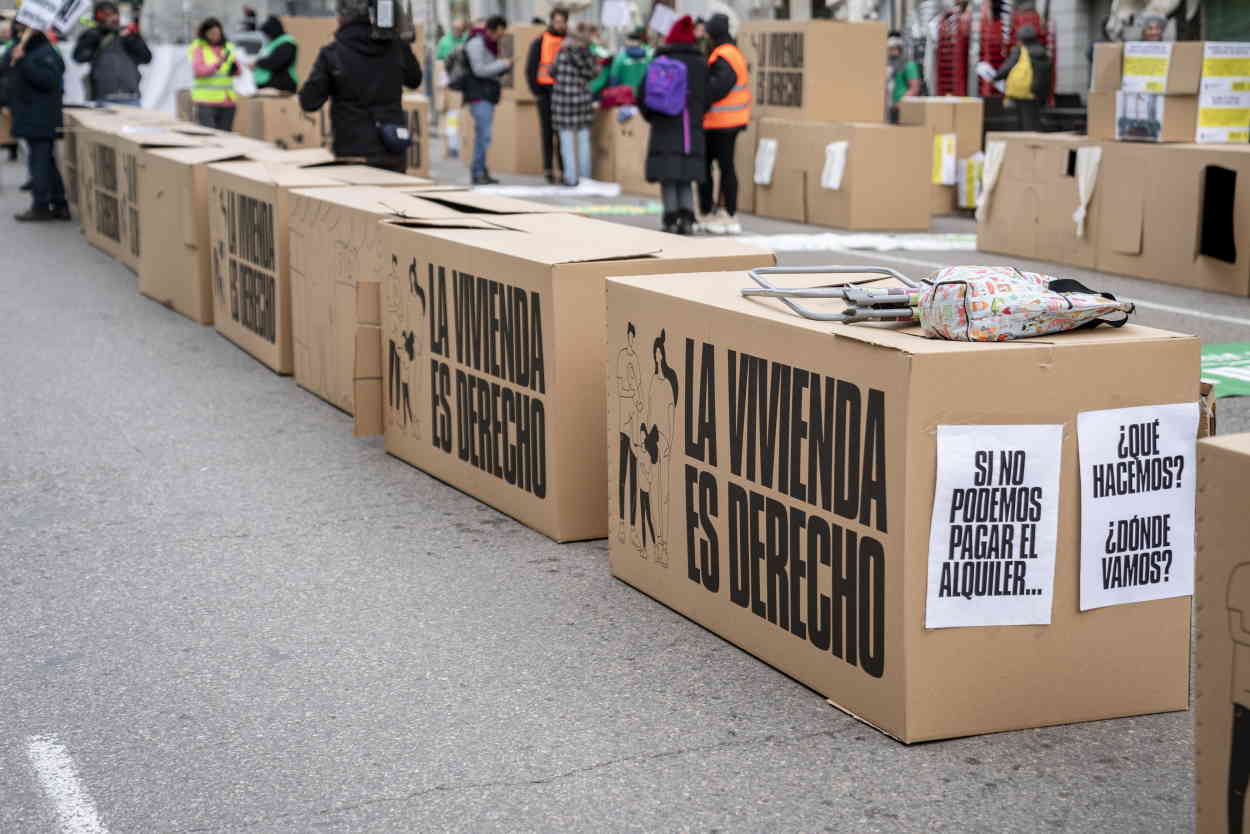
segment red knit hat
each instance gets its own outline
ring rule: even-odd
[[[677,20],[672,26],[667,36],[666,41],[667,44],[691,44],[695,43],[694,24],[691,16],[687,15]]]

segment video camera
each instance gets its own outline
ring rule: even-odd
[[[415,39],[415,27],[412,17],[411,0],[369,0],[369,13],[373,39],[388,40],[397,38],[407,43],[412,43]]]

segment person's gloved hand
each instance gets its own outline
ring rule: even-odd
[[[136,21],[128,25],[123,31],[123,36],[131,37],[140,35],[139,23]]]

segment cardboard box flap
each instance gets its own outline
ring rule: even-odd
[[[218,138],[218,134],[195,132],[191,130],[172,130],[156,126],[134,125],[127,124],[115,131],[105,130],[145,148],[178,147],[197,147]]]
[[[403,190],[372,185],[345,185],[298,189],[294,193],[298,196],[305,197],[327,206],[336,206],[373,213],[379,216],[413,220],[455,218],[463,216],[461,212],[434,202]]]
[[[249,148],[245,145],[223,144],[225,145],[199,145],[191,147],[184,147],[161,149],[156,149],[151,152],[154,156],[189,165],[249,159]]]
[[[339,185],[340,181],[319,171],[315,168],[311,169],[264,160],[257,160],[250,158],[246,161],[217,163],[215,167],[233,175],[258,182],[285,188],[295,188]]]
[[[259,149],[254,153],[249,155],[254,159],[260,161],[284,163],[296,167],[305,167],[319,165],[333,164],[336,160],[333,154],[330,150],[322,148],[310,148],[290,150],[283,149],[276,146],[268,146],[268,149]]]
[[[444,205],[466,213],[507,214],[527,214],[564,213],[567,209],[556,206],[474,191],[450,191],[441,193],[432,191],[425,199]]]
[[[1114,211],[1104,211],[1101,216],[1102,232],[1107,238],[1112,251],[1124,254],[1141,254],[1142,249],[1144,218],[1144,200],[1145,178],[1141,177],[1119,179]]]
[[[496,222],[477,217],[456,214],[451,216],[440,217],[406,218],[393,219],[385,221],[389,224],[418,231],[425,230],[438,230],[499,231],[511,233],[524,230],[513,229]]]
[[[327,164],[301,167],[315,167],[315,170],[346,184],[366,186],[403,186],[408,185],[415,186],[433,182],[425,179],[359,164]]]

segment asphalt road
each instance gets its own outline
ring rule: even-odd
[[[307,832],[633,830],[894,832],[899,831],[1182,831],[1191,828],[1191,716],[1177,713],[905,746],[842,714],[812,692],[609,576],[605,541],[559,546],[351,435],[349,418],[264,368],[219,336],[136,294],[133,274],[87,245],[72,224],[23,227],[8,219],[22,205],[15,166],[0,165],[0,241],[0,592],[0,832]],[[1095,275],[1094,283],[1155,305],[1141,309],[1140,321],[1197,333],[1209,341],[1250,341],[1250,301]],[[1000,259],[963,253],[842,253],[786,255],[785,262],[888,263],[918,276],[929,263]],[[1221,433],[1246,426],[1246,409],[1222,400]],[[749,232],[795,231],[794,227],[747,219]]]

